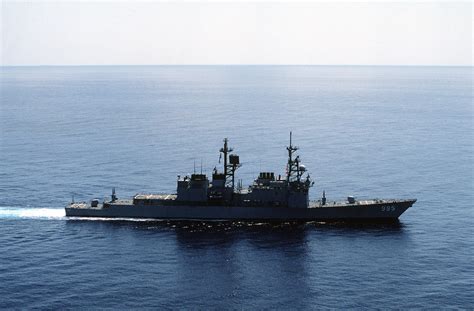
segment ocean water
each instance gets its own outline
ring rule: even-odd
[[[0,73],[0,309],[33,309],[94,308],[127,309],[142,308],[189,309],[446,308],[474,308],[473,173],[473,138],[472,67],[232,66],[93,66],[89,67],[2,67]],[[244,164],[237,175],[247,185],[261,170],[284,174],[289,130],[300,149],[300,157],[317,183],[311,192],[311,199],[318,199],[324,189],[330,200],[352,195],[358,198],[418,198],[418,202],[393,225],[198,223],[66,219],[63,208],[71,199],[84,200],[107,197],[115,186],[119,197],[129,197],[138,192],[174,192],[176,176],[202,169],[209,174],[218,162],[223,137],[227,137]]]

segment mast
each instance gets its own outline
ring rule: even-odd
[[[240,168],[239,156],[232,154],[228,154],[233,151],[233,149],[228,147],[228,140],[226,137],[224,140],[224,146],[220,150],[224,157],[224,170],[225,182],[226,186],[229,185],[234,189],[235,183],[235,171],[236,171],[239,166]]]
[[[224,174],[227,178],[227,157],[229,152],[233,151],[233,149],[232,148],[228,148],[228,139],[226,138],[224,138],[224,144],[223,148],[220,149],[220,152],[223,153],[224,159]]]
[[[115,191],[115,187],[113,187],[112,190],[111,201],[113,202],[117,200],[116,192]]]
[[[292,133],[290,130],[290,145],[286,148],[288,151],[288,156],[287,175],[287,182],[290,182],[294,172],[298,173],[297,172],[299,168],[299,159],[297,156],[295,160],[293,160],[293,153],[297,151],[298,147],[292,145]]]

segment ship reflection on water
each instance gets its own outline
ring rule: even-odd
[[[250,234],[254,233],[273,234],[277,234],[281,233],[285,236],[291,236],[295,233],[316,232],[320,231],[328,233],[333,232],[361,233],[368,232],[402,233],[405,225],[401,221],[397,219],[392,222],[372,222],[370,223],[364,222],[263,222],[231,221],[179,221],[144,219],[131,219],[121,218],[117,219],[105,218],[72,217],[65,220],[68,224],[98,222],[118,228],[127,228],[137,230],[162,231],[175,232],[178,237],[185,236],[191,239],[199,238],[200,236],[221,237],[224,232],[225,235],[236,234]]]
[[[105,248],[110,255],[93,255],[103,259],[103,266],[115,266],[119,256],[121,262],[132,260],[125,270],[127,275],[145,273],[145,277],[167,306],[178,308],[193,305],[218,308],[233,305],[263,308],[276,308],[283,305],[291,305],[299,309],[312,309],[319,300],[327,296],[331,286],[347,283],[357,289],[356,280],[372,270],[371,266],[360,260],[376,248],[386,249],[381,253],[377,252],[375,261],[387,261],[387,265],[392,265],[389,256],[390,241],[398,240],[396,247],[402,254],[411,242],[409,233],[400,222],[395,224],[289,223],[208,222],[196,221],[146,221],[67,219],[66,224],[68,232],[79,232],[94,239],[98,249]],[[357,264],[360,270],[351,270],[351,265]],[[112,251],[106,245],[115,245]],[[94,251],[86,250],[88,254]]]

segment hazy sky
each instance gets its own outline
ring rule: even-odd
[[[399,2],[250,2],[153,2],[109,1],[104,2],[38,1],[24,2],[1,0],[1,65],[70,65],[93,64],[313,64],[440,65],[472,65],[472,2],[451,3]]]

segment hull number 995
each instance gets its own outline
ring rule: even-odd
[[[382,206],[381,209],[382,212],[392,212],[396,210],[395,206]]]

